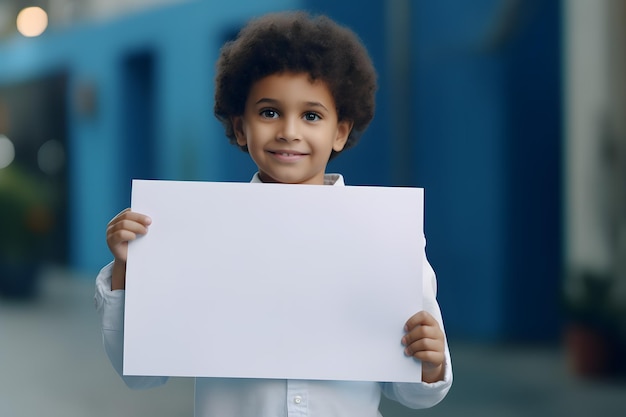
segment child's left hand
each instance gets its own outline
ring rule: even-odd
[[[402,339],[402,343],[405,347],[405,354],[413,357],[422,361],[422,381],[430,383],[442,380],[444,376],[445,344],[444,335],[437,321],[432,315],[425,311],[420,311],[411,317],[406,323],[405,328],[406,334]]]

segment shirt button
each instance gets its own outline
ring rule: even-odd
[[[301,396],[295,396],[294,399],[294,403],[296,404],[300,404],[302,400]]]

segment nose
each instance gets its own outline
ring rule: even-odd
[[[277,133],[277,140],[281,141],[288,142],[301,139],[301,135],[299,127],[299,119],[296,117],[284,117],[281,127]]]

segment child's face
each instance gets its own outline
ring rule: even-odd
[[[247,146],[250,155],[258,167],[261,180],[265,182],[272,182],[298,184],[323,184],[325,169],[333,149],[338,152],[343,149],[352,126],[350,121],[339,121],[334,100],[325,83],[319,80],[311,82],[307,73],[284,73],[271,75],[261,79],[252,85],[247,99],[243,116],[233,118],[237,143],[241,146]]]

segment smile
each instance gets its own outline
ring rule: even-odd
[[[293,151],[267,151],[273,156],[280,161],[291,162],[299,160],[305,157],[307,154],[302,153]]]

